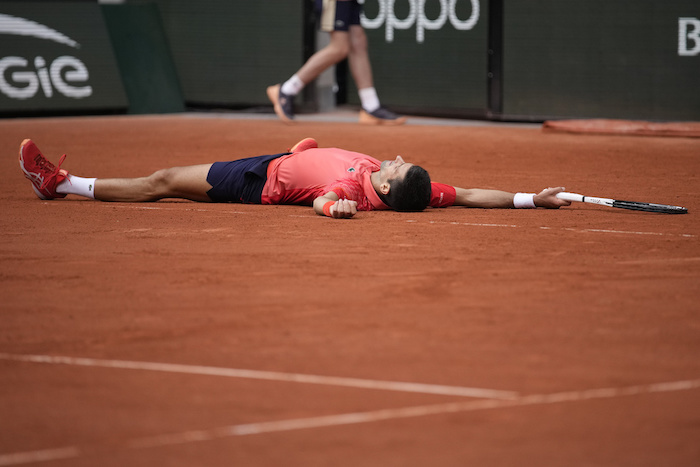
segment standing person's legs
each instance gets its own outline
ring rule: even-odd
[[[362,7],[357,0],[315,0],[320,23],[320,30],[331,33],[329,45],[318,51],[287,81],[267,88],[267,96],[273,104],[275,112],[282,121],[289,122],[294,118],[293,99],[304,87],[319,76],[323,71],[347,57],[349,62],[350,69],[356,84],[363,109],[360,114],[360,123],[378,125],[401,125],[407,120],[382,107],[374,87],[372,69],[368,49],[367,36],[360,23]]]
[[[375,88],[374,83],[367,36],[365,31],[361,24],[361,16],[362,6],[356,0],[348,3],[348,10],[345,15],[348,26],[350,46],[348,57],[349,67],[357,88],[362,108],[360,115],[360,123],[378,125],[399,125],[405,123],[406,119],[382,107]]]
[[[288,80],[282,84],[277,84],[267,88],[267,96],[273,104],[275,112],[281,120],[288,122],[294,118],[293,99],[306,85],[315,79],[328,68],[346,58],[350,50],[350,39],[347,31],[333,31],[330,36],[330,43],[310,57],[304,65]]]
[[[306,85],[318,77],[324,71],[347,57],[351,49],[349,33],[346,31],[334,31],[330,33],[330,43],[310,57],[304,65],[297,71],[296,76]],[[284,85],[282,90],[284,91]]]
[[[348,57],[348,62],[350,70],[357,87],[362,107],[365,112],[373,112],[381,107],[378,96],[374,87],[372,69],[369,56],[367,35],[361,25],[352,25],[349,30],[351,47]]]
[[[349,66],[357,87],[362,108],[359,121],[364,124],[381,125],[399,125],[405,123],[406,119],[382,107],[374,85],[372,68],[369,53],[367,36],[362,26],[358,24],[350,26],[349,32],[351,45],[348,60]]]
[[[348,56],[348,63],[354,80],[359,91],[360,90],[374,87],[372,69],[368,49],[368,42],[366,34],[363,27],[359,25],[353,25],[349,28],[350,48]]]
[[[278,84],[268,87],[266,92],[269,99],[273,104],[275,112],[282,121],[289,122],[294,118],[293,99],[304,87],[315,79],[324,71],[347,57],[351,48],[348,27],[355,22],[359,22],[359,16],[353,21],[351,14],[360,10],[352,10],[359,5],[356,0],[316,0],[315,7],[320,31],[330,33],[330,43],[310,57],[307,61],[295,74],[282,84]]]
[[[267,88],[267,96],[272,103],[279,118],[286,122],[294,119],[294,97],[307,85],[327,69],[347,57],[350,50],[350,39],[348,33],[344,31],[333,31],[331,35],[331,40],[329,44],[311,56],[294,75],[282,84],[276,84]]]

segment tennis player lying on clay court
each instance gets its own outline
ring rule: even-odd
[[[539,193],[510,193],[498,190],[464,189],[431,181],[428,172],[416,165],[406,162],[398,155],[395,160],[382,162],[367,155],[336,148],[319,148],[314,138],[305,138],[285,153],[160,170],[147,177],[135,178],[91,178],[77,177],[60,168],[66,156],[61,157],[57,166],[48,161],[31,140],[23,140],[19,154],[20,167],[41,199],[64,198],[67,193],[104,201],[145,202],[169,198],[179,198],[203,202],[229,202],[259,204],[287,204],[312,206],[317,214],[335,218],[350,218],[360,211],[380,210],[421,211],[428,206],[437,207],[459,206],[489,208],[557,208],[571,204],[555,197],[563,188],[548,188]]]

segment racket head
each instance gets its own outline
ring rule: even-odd
[[[685,214],[689,211],[685,207],[669,205],[620,200],[614,200],[612,206],[618,208],[641,211],[671,214]]]

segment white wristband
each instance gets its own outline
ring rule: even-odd
[[[515,208],[536,208],[534,200],[535,193],[516,193],[514,197],[513,202]]]

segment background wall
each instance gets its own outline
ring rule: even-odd
[[[700,3],[696,0],[636,0],[632,2],[617,0],[553,1],[504,0],[504,84],[503,91],[504,113],[514,117],[529,118],[566,116],[653,119],[700,119],[700,19],[692,41],[692,28],[682,38],[679,32],[679,18],[686,17],[700,18]],[[694,55],[678,55],[683,47],[696,49]]]
[[[160,10],[186,101],[190,105],[219,106],[242,106],[267,103],[265,88],[291,76],[304,62],[304,1],[274,0],[257,1],[241,0],[155,0]],[[145,3],[140,0],[133,3]]]
[[[369,38],[376,85],[383,104],[407,113],[534,121],[555,118],[619,118],[649,120],[700,120],[700,3],[696,0],[534,0],[366,0],[363,22]],[[0,1],[0,15],[14,15],[60,31],[81,44],[81,48],[17,34],[0,27],[0,60],[5,60],[0,82],[20,90],[31,85],[23,71],[34,75],[39,87],[30,100],[0,94],[0,114],[94,112],[168,112],[190,107],[225,108],[269,107],[264,89],[291,76],[315,50],[317,42],[311,0],[197,0],[134,0],[118,5],[98,5],[96,1]],[[71,53],[85,62],[94,94],[88,98],[66,98],[58,93],[48,96],[40,78],[56,57]],[[358,104],[355,87],[345,67],[339,66],[340,101]],[[302,109],[326,109],[325,98],[311,86],[297,100]],[[6,57],[26,57],[26,65],[20,66]],[[155,99],[152,93],[170,89],[166,97]]]

